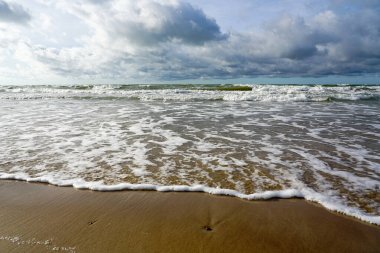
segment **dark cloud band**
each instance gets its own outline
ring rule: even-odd
[[[5,22],[9,22],[21,24],[26,24],[31,18],[30,14],[20,5],[12,3],[8,3],[2,0],[0,0],[0,21]]]
[[[319,77],[329,75],[343,75],[347,76],[380,73],[380,17],[378,13],[380,3],[376,5],[372,2],[368,5],[362,3],[349,13],[327,8],[319,13],[302,17],[289,15],[277,17],[264,25],[261,30],[252,30],[241,32],[232,31],[226,35],[215,20],[207,16],[202,10],[182,1],[153,1],[143,0],[139,1],[119,0],[77,0],[73,2],[66,2],[66,9],[84,21],[95,31],[92,37],[85,41],[83,46],[72,48],[49,48],[29,46],[30,54],[54,72],[63,76],[91,78],[114,78],[118,80],[172,80],[210,78],[222,79],[265,76],[274,77]]]

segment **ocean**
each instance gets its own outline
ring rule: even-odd
[[[288,85],[240,84],[196,85],[192,84],[164,85],[140,85],[136,85],[0,86],[0,178],[50,183],[55,185],[103,191],[128,190],[195,191],[234,196],[250,200],[297,197],[319,203],[330,210],[340,212],[374,224],[380,224],[380,85]]]

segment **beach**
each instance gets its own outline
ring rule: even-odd
[[[337,211],[370,223],[380,224],[380,183],[378,145],[380,138],[379,109],[380,85],[310,85],[218,84],[212,85],[170,84],[154,85],[137,84],[133,85],[66,85],[4,86],[0,93],[0,179],[12,179],[48,183],[54,185],[102,191],[119,190],[198,191],[214,194],[234,196],[243,199],[254,200],[299,197],[318,203],[330,210]]]
[[[30,0],[0,0],[0,253],[34,253],[55,252],[72,253],[135,252],[226,253],[327,252],[380,253],[380,1],[320,0],[279,1],[159,0],[76,0],[72,1]]]
[[[337,213],[333,213],[318,205],[299,199],[275,199],[267,201],[248,201],[233,197],[211,195],[203,193],[181,192],[131,191],[101,192],[74,189],[70,187],[60,187],[44,184],[1,180],[0,185],[0,252],[7,252],[377,252],[380,247],[380,228]]]
[[[380,124],[379,110],[380,85],[242,85],[238,84],[196,85],[135,85],[3,86],[0,96],[0,252],[240,252],[380,252],[380,187],[379,158]]]

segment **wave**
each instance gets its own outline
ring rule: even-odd
[[[333,199],[328,196],[319,193],[309,188],[289,189],[259,192],[260,193],[246,194],[242,193],[235,190],[219,188],[214,188],[203,185],[194,185],[190,186],[186,185],[165,185],[143,184],[120,183],[113,185],[106,185],[99,181],[94,181],[92,182],[81,179],[67,179],[63,180],[47,176],[37,177],[33,178],[24,173],[13,174],[5,173],[0,173],[0,180],[16,180],[30,182],[46,183],[57,186],[64,187],[73,187],[77,189],[84,189],[96,191],[112,191],[135,190],[146,190],[164,192],[201,192],[216,195],[232,196],[247,200],[268,200],[276,198],[284,199],[295,198],[302,198],[306,200],[320,204],[329,210],[347,215],[372,224],[380,225],[380,216],[369,215],[357,209],[339,204]]]
[[[193,101],[202,100],[243,101],[282,102],[318,102],[341,101],[380,100],[380,85],[353,85],[349,84],[331,85],[326,84],[316,85],[275,85],[253,84],[230,84],[208,85],[182,84],[173,85],[165,84],[150,85],[144,84],[134,85],[80,85],[58,86],[51,85],[17,86],[2,86],[0,90],[0,99],[12,99],[16,100],[23,99],[125,99],[154,100]]]

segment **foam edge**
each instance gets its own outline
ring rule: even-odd
[[[14,180],[38,183],[45,183],[56,186],[63,187],[72,187],[78,189],[98,191],[106,192],[112,191],[135,190],[144,190],[164,192],[201,192],[216,195],[231,196],[247,200],[267,200],[275,198],[285,199],[294,198],[302,198],[308,201],[317,203],[329,210],[355,218],[368,223],[380,226],[380,216],[368,215],[360,210],[337,203],[328,197],[324,195],[307,188],[297,189],[289,189],[260,192],[261,193],[245,194],[235,190],[219,188],[214,188],[202,185],[194,185],[190,186],[184,185],[165,185],[139,184],[121,183],[113,185],[105,185],[102,181],[93,182],[89,182],[82,179],[66,179],[68,180],[56,179],[50,176],[34,177],[34,178],[24,173],[8,174],[10,173],[0,173],[0,179],[5,180]]]

